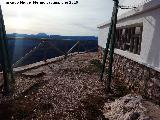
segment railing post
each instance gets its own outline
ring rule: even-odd
[[[102,67],[100,79],[102,82],[103,78],[103,75],[105,70],[105,66],[108,53],[109,45],[110,45],[110,41],[113,29],[113,26],[114,22],[113,24],[114,20],[113,22],[115,15],[115,7],[114,5],[111,19],[111,24],[109,30],[108,36],[106,44],[106,48],[103,50],[103,54]]]
[[[108,75],[107,92],[108,90],[110,92],[111,91],[111,87],[112,73],[113,60],[114,50],[116,38],[116,30],[117,18],[119,1],[118,0],[114,0],[114,5],[115,7],[114,8],[115,10],[113,22],[113,27],[111,39],[110,54],[109,66]]]
[[[6,39],[6,33],[4,23],[2,11],[1,6],[0,4],[0,49],[2,56],[2,66],[3,74],[4,82],[4,86],[3,91],[4,89],[4,95],[8,95],[11,91],[12,93],[14,89],[14,85],[15,81],[13,76],[13,72],[10,61],[9,56],[8,49],[7,45],[8,47],[8,43]]]

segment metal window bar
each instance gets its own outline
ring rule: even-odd
[[[128,26],[124,28],[117,28],[117,30],[115,31],[117,31],[116,35],[117,35],[116,39],[115,48],[117,48],[126,51],[124,50],[131,52],[135,54],[140,54],[141,49],[141,45],[142,37],[143,26],[139,25],[130,25],[132,26]]]

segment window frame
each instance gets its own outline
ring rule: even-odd
[[[124,26],[117,27],[116,32],[116,39],[115,48],[118,49],[125,51],[127,51],[131,53],[140,55],[141,49],[142,38],[143,32],[143,23],[137,23],[133,24]]]

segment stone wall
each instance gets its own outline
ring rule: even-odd
[[[113,78],[115,78],[119,80],[120,81],[124,81],[124,82],[128,89],[132,91],[132,92],[139,93],[143,96],[147,98],[152,100],[157,103],[160,104],[160,72],[154,70],[150,68],[136,62],[124,57],[117,54],[114,54],[113,74]],[[98,52],[99,59],[102,59],[102,50],[103,49],[99,48],[99,54]],[[107,62],[108,64],[108,60],[107,58]]]

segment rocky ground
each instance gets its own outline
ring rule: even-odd
[[[104,116],[110,120],[159,120],[160,118],[160,111],[159,106],[152,103],[143,99],[142,96],[133,94],[129,94],[125,96],[115,100],[115,101],[109,103],[105,103],[104,108]]]
[[[99,73],[101,65],[97,57],[97,53],[86,53],[84,54],[80,54],[73,56],[61,61],[43,66],[21,73],[15,75],[16,81],[16,87],[15,94],[12,96],[5,97],[0,94],[0,120],[4,120],[13,119],[15,120],[20,119],[26,120],[35,119],[44,120],[48,119],[57,120],[118,120],[117,118],[113,119],[105,114],[110,114],[111,111],[107,111],[110,113],[106,113],[106,105],[114,101],[116,99],[129,93],[125,88],[125,87],[118,83],[118,87],[114,87],[114,94],[106,94],[104,84],[103,82],[99,81]],[[110,110],[114,110],[114,108],[110,107]],[[113,114],[119,114],[118,112]],[[144,116],[146,115],[144,112]],[[154,120],[158,120],[157,118]]]

